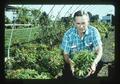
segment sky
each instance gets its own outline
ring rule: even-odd
[[[47,12],[45,13],[49,13],[50,12],[50,14],[48,15],[53,16],[52,18],[54,19],[58,14],[60,12],[59,17],[65,17],[71,14],[72,12],[72,17],[74,13],[78,10],[84,10],[88,12],[88,11],[92,13],[92,15],[94,15],[98,14],[100,19],[102,19],[102,17],[108,14],[112,14],[115,15],[115,10],[114,5],[90,5],[92,4],[88,5],[89,4],[85,5],[81,5],[83,4],[77,5],[66,5],[62,4],[64,5],[54,5],[56,6],[52,5],[42,5],[42,6],[41,10]],[[20,6],[27,7],[29,9],[40,9],[41,5],[29,5],[31,4],[27,5],[12,5],[12,4],[9,6],[15,6],[16,7],[17,6],[22,7]],[[5,15],[12,20],[13,14],[12,12],[5,12]],[[54,6],[53,10],[51,12],[49,11],[51,10],[53,6]],[[61,12],[59,11],[61,10]]]

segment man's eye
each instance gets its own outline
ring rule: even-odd
[[[79,24],[81,23],[77,23],[75,24]]]
[[[82,23],[75,23],[78,24],[82,24],[82,25],[86,23],[84,22]]]
[[[86,24],[84,22],[80,24]]]

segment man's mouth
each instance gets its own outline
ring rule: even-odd
[[[84,31],[86,29],[82,28],[79,28],[80,31]]]

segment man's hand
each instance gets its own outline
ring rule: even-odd
[[[64,61],[68,64],[70,64],[69,55],[64,53],[63,55],[64,57]]]
[[[88,76],[95,73],[96,69],[96,67],[98,63],[101,59],[103,50],[102,45],[98,45],[100,46],[96,47],[95,52],[96,50],[96,55],[97,55],[95,59],[90,68],[90,70],[88,74]]]
[[[72,74],[74,74],[74,67],[75,63],[70,59],[69,58],[70,63],[70,67],[71,67]]]
[[[91,76],[90,75],[95,73],[96,69],[96,65],[97,64],[93,63],[90,68],[89,70],[90,70],[87,76]]]
[[[64,53],[64,58],[66,63],[70,65],[70,68],[73,74],[74,74],[74,67],[75,63],[69,58],[69,55]]]
[[[70,63],[71,65],[75,65],[74,61],[69,58]]]

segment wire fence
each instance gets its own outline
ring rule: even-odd
[[[75,13],[77,10],[85,10],[88,11],[91,7],[93,10],[92,11],[95,11],[98,12],[100,10],[98,9],[98,11],[97,11],[94,9],[94,5],[78,5],[77,7],[74,7],[74,5],[70,6],[68,10],[66,10],[65,14],[63,15],[64,18],[66,16],[67,17],[67,15],[69,15],[72,14],[73,15],[73,13]],[[13,23],[12,30],[11,30],[10,39],[9,39],[9,44],[8,44],[8,52],[7,51],[8,54],[7,57],[9,58],[10,57],[10,45],[11,45],[11,41],[12,41],[13,33],[15,28],[15,23],[16,23],[15,17],[13,16],[13,21],[14,23]],[[54,25],[57,19],[60,18],[60,15],[63,10],[66,7],[66,5],[64,5],[60,9],[57,14],[54,21]],[[32,32],[32,28],[31,29],[28,29],[29,32],[29,34],[28,34],[28,42],[31,40],[31,32]],[[34,18],[34,20],[31,20],[31,22],[30,23],[32,23],[33,21],[36,20],[38,17],[40,17],[41,14],[41,12],[38,12],[35,18]],[[56,5],[53,5],[52,8],[50,10],[47,15],[50,16],[51,13],[54,9]],[[43,7],[44,7],[44,5],[41,5],[40,8],[38,10],[42,10]],[[21,7],[24,7],[24,5],[21,6]],[[75,8],[73,9],[73,7]],[[14,11],[13,13],[15,13]],[[100,26],[102,26],[101,24]],[[13,14],[14,15],[14,14]],[[47,26],[47,25],[46,25]]]

